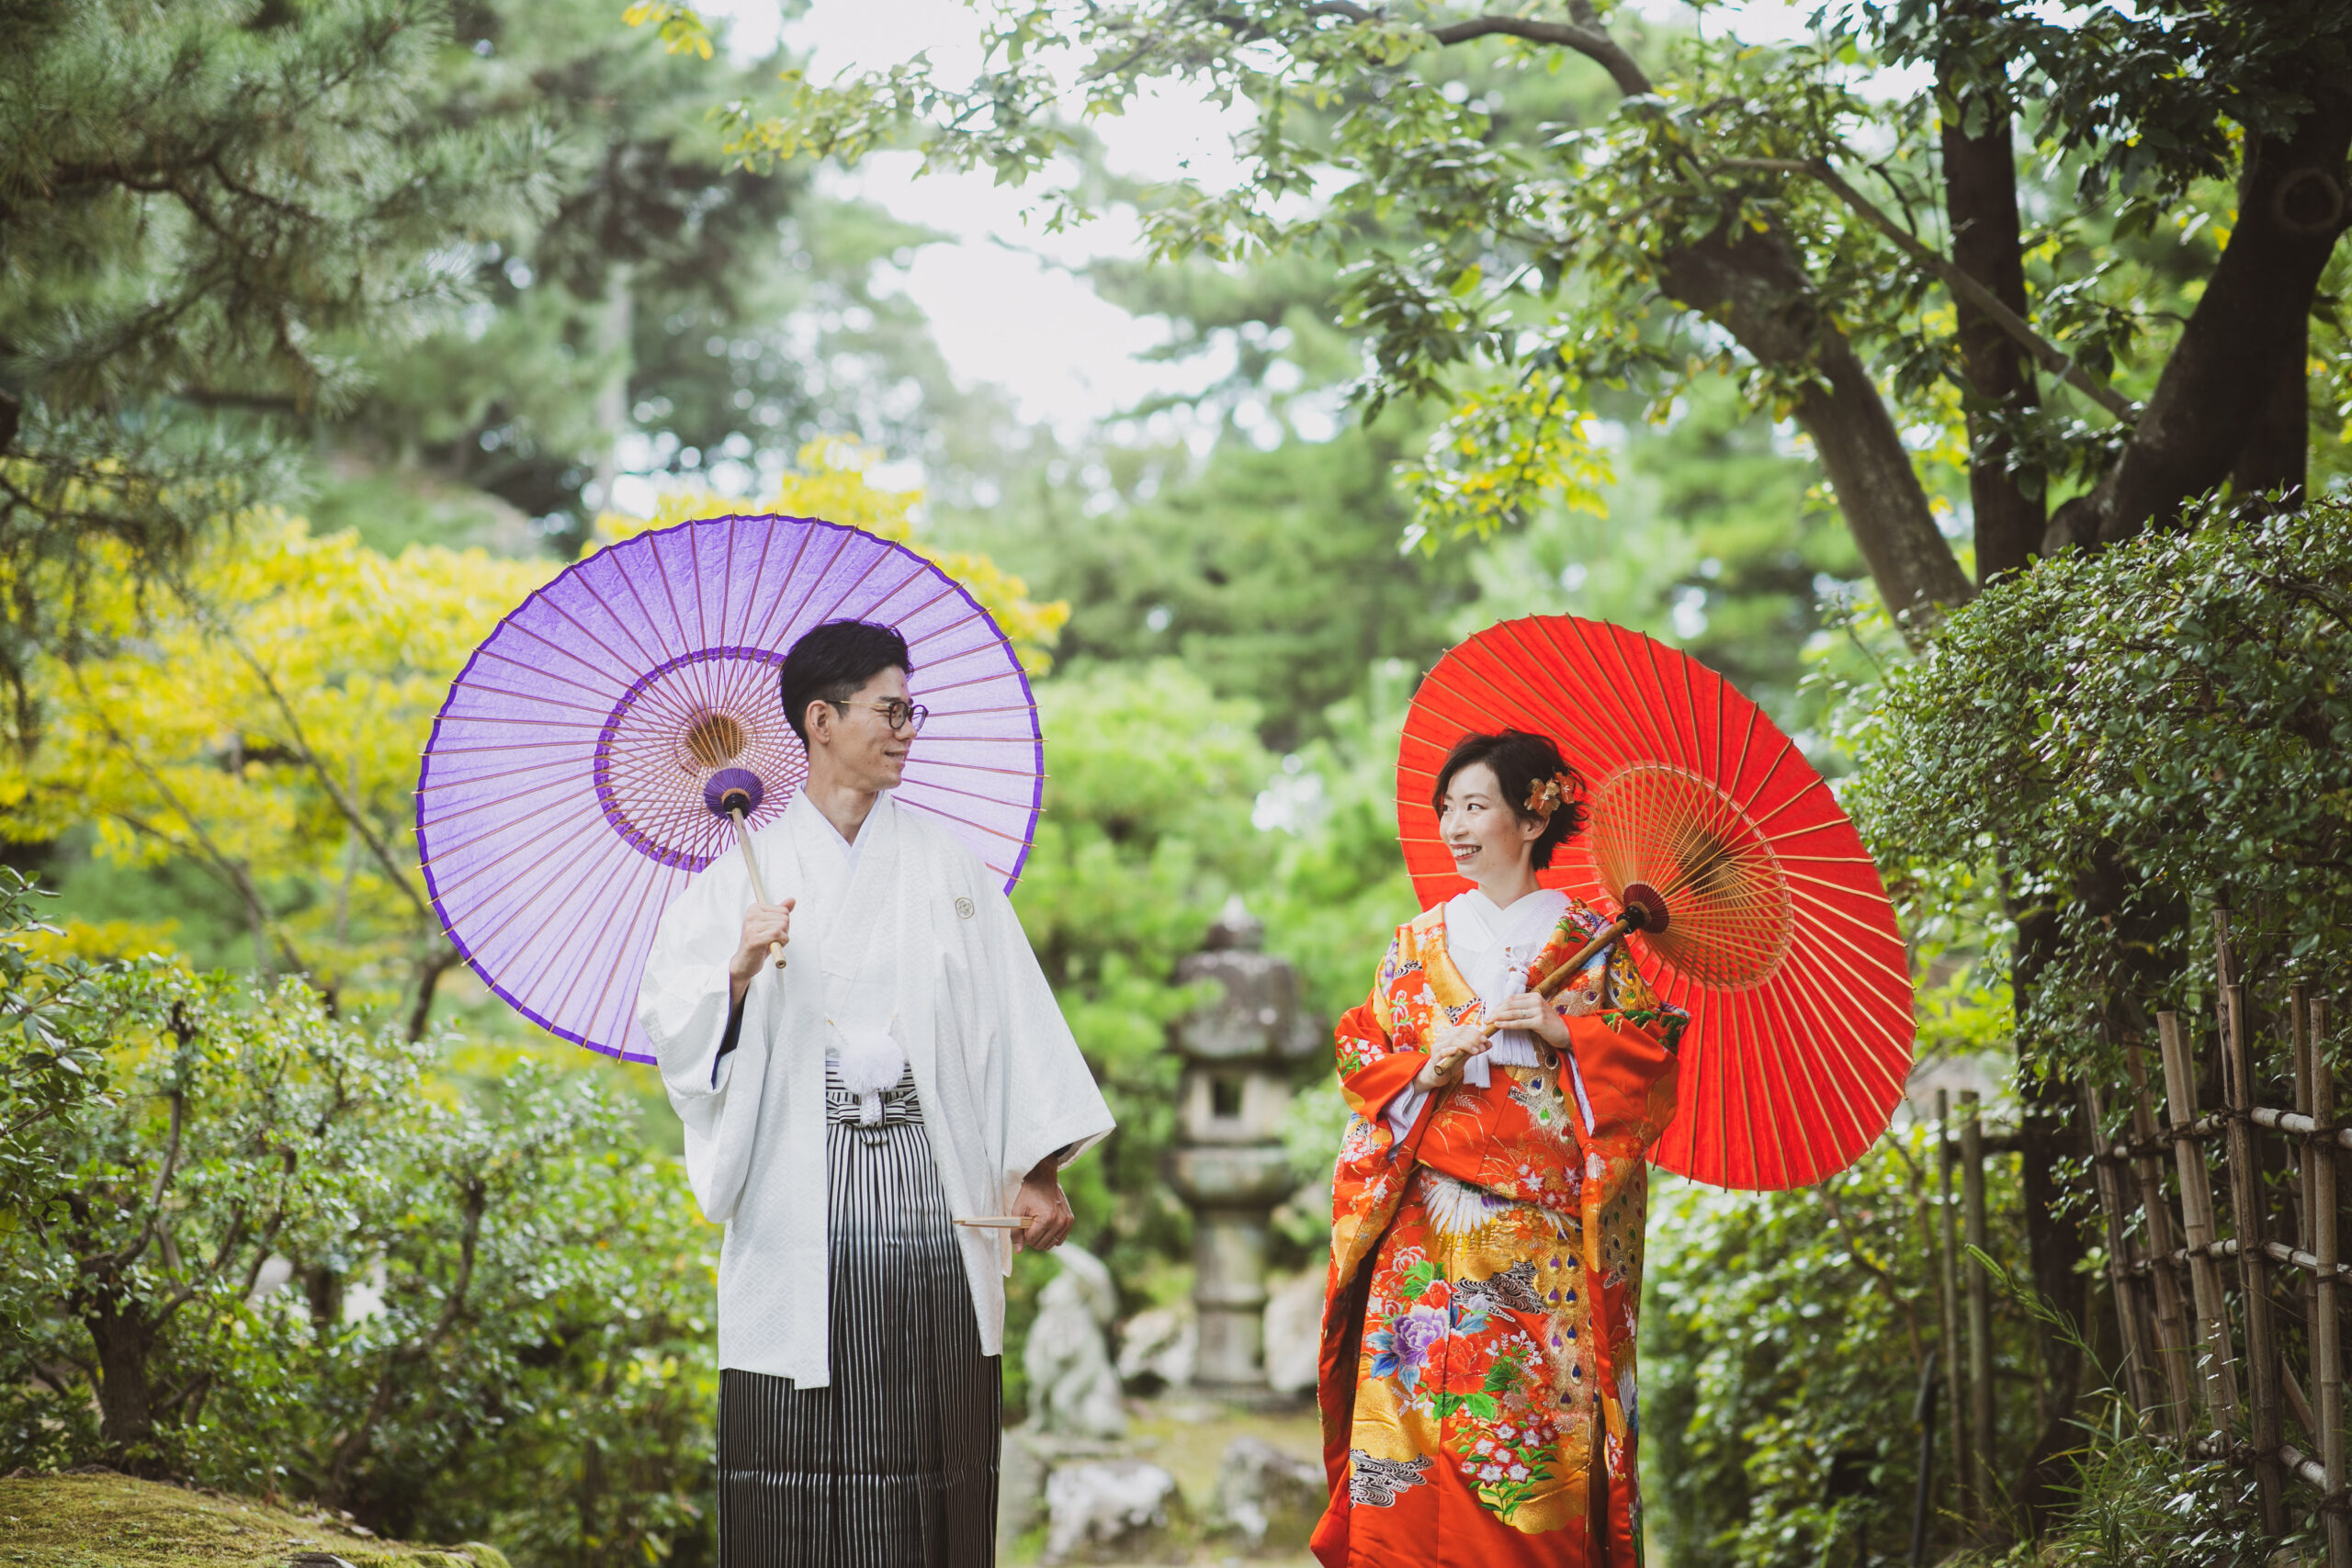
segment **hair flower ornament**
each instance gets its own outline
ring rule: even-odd
[[[1572,775],[1563,771],[1532,784],[1523,808],[1547,822],[1577,782]]]

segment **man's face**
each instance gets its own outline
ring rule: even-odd
[[[877,672],[839,708],[827,705],[811,705],[811,752],[822,752],[828,768],[841,784],[864,793],[897,788],[916,735],[911,721],[893,729],[887,709],[910,703],[906,672],[893,666]]]

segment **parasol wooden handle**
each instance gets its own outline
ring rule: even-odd
[[[729,799],[728,814],[735,828],[738,844],[746,864],[756,898],[763,904],[770,903],[758,865],[750,846],[744,812]],[[782,970],[787,967],[784,942],[771,942],[769,951],[775,969]]]
[[[1671,917],[1661,896],[1646,883],[1631,883],[1622,894],[1623,914],[1591,939],[1583,948],[1545,975],[1532,988],[1533,992],[1548,1000],[1558,993],[1597,953],[1635,931],[1662,931],[1668,928]],[[1482,1026],[1484,1033],[1491,1035],[1497,1027],[1489,1022]]]

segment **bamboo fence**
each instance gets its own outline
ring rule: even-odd
[[[2324,1523],[2329,1568],[2352,1568],[2352,1516],[2346,1502],[2341,1292],[2348,1274],[2339,1252],[2338,1166],[2352,1145],[2352,1124],[2337,1122],[2334,1072],[2323,1045],[2331,1026],[2329,1000],[2295,986],[2269,1013],[2257,1013],[2232,942],[2227,912],[2214,912],[2218,1010],[2210,1041],[2219,1053],[2220,1106],[2200,1106],[2198,1032],[2174,1012],[2156,1015],[2164,1122],[2141,1043],[2125,1045],[2126,1093],[2119,1125],[2095,1086],[2083,1091],[2126,1386],[2145,1433],[2198,1458],[2219,1458],[2253,1471],[2262,1526],[2274,1536],[2287,1532],[2291,1513],[2317,1506]],[[1986,1412],[1978,1414],[1962,1483],[1969,1496],[1981,1497]],[[1983,1271],[1971,1268],[1969,1309],[1972,1346],[1987,1346],[1977,1307]],[[1966,1145],[1982,1142],[1972,1112],[1960,1153],[1964,1179],[1978,1168]],[[1981,1224],[1981,1199],[1969,1211],[1971,1238]],[[2285,1088],[2293,1105],[2261,1103]],[[2226,1217],[2215,1207],[2217,1185],[2227,1201]]]

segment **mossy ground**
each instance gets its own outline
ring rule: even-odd
[[[510,1568],[503,1553],[478,1544],[435,1549],[362,1537],[331,1517],[291,1511],[261,1503],[108,1473],[93,1473],[0,1480],[0,1568],[286,1568],[300,1553],[326,1553],[356,1568]]]

